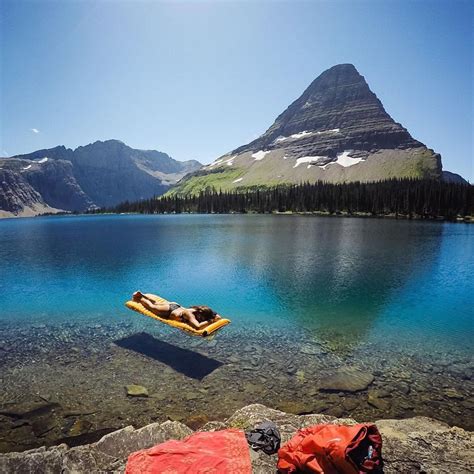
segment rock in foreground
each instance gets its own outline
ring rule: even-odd
[[[20,453],[12,453],[0,455],[0,470],[1,474],[18,473],[77,473],[106,472],[123,473],[128,455],[134,451],[147,448],[170,439],[181,439],[192,434],[192,430],[181,423],[168,421],[163,423],[154,423],[137,430],[130,426],[105,436],[95,444],[69,448],[64,444],[50,448],[41,448]],[[376,423],[383,437],[383,453],[386,473],[411,472],[447,472],[466,473],[474,471],[474,441],[472,433],[425,417],[417,417],[404,420],[380,420]],[[351,419],[339,419],[325,415],[292,415],[255,404],[242,408],[224,422],[210,422],[201,429],[211,431],[231,427],[248,430],[265,420],[274,421],[280,429],[283,443],[287,442],[298,429],[320,423],[329,423],[352,424],[357,422]],[[255,474],[274,473],[276,468],[277,455],[269,456],[260,452],[250,451],[253,469]]]

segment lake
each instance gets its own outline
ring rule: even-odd
[[[140,425],[169,418],[183,421],[196,428],[211,419],[222,419],[245,404],[258,403],[296,413],[320,412],[336,416],[352,416],[359,420],[426,415],[472,429],[472,422],[467,415],[474,407],[472,402],[474,287],[474,226],[466,224],[378,219],[284,215],[196,215],[126,216],[72,216],[0,220],[0,351],[3,388],[0,404],[12,408],[31,403],[43,406],[40,419],[47,425],[44,431],[33,423],[13,427],[14,418],[0,417],[0,451],[5,451],[64,441],[75,444],[92,440],[105,432],[129,424]],[[233,322],[210,341],[192,337],[126,309],[124,303],[137,288],[186,305],[207,304]],[[149,398],[127,398],[124,385],[137,384],[147,387]],[[71,420],[81,420],[83,429],[71,431]]]

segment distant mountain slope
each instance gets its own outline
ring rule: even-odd
[[[449,182],[453,183],[466,184],[469,182],[460,175],[449,171],[444,171],[443,169],[442,173],[442,177],[443,181]]]
[[[126,200],[137,200],[162,194],[186,174],[200,168],[201,164],[194,160],[183,162],[176,161],[164,153],[152,150],[140,150],[134,149],[117,140],[99,141],[73,150],[60,146],[13,157],[0,159],[0,169],[3,178],[0,184],[0,209],[5,211],[4,215],[22,215],[25,209],[29,215],[44,212],[56,212],[57,210],[82,211],[94,206],[102,207],[115,205]]]
[[[286,109],[263,135],[248,144],[239,147],[181,181],[171,192],[175,193],[192,193],[208,187],[219,189],[291,183],[326,181],[330,182],[373,181],[396,177],[430,177],[439,178],[441,174],[441,156],[413,138],[406,129],[392,119],[384,109],[382,104],[352,64],[342,64],[330,68],[313,81],[303,94]]]
[[[47,205],[43,200],[41,196],[20,174],[10,170],[0,168],[0,217],[24,217],[36,215],[40,213],[51,212],[57,212],[57,210]]]

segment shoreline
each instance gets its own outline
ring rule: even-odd
[[[252,328],[251,334],[244,328],[235,328],[218,336],[219,340],[203,341],[148,325],[145,320],[133,320],[114,324],[92,321],[87,324],[62,323],[55,326],[41,323],[14,329],[8,324],[0,324],[1,379],[4,389],[0,397],[0,451],[8,452],[64,443],[75,445],[95,441],[104,434],[130,425],[141,426],[154,422],[175,421],[196,429],[210,422],[219,422],[249,403],[259,403],[293,414],[316,413],[339,417],[351,416],[360,420],[430,416],[435,410],[438,420],[472,430],[472,420],[465,416],[472,408],[472,364],[468,358],[456,353],[432,359],[385,341],[383,349],[368,342],[349,347],[341,340],[342,348],[315,341],[312,333],[301,331],[287,335],[269,328]],[[146,389],[146,396],[129,396],[126,386],[137,385]],[[189,361],[199,361],[200,374],[188,368]],[[209,413],[209,399],[215,400],[211,417]],[[172,359],[162,358],[162,353],[171,353]],[[295,351],[289,358],[288,349],[291,345]]]
[[[220,213],[212,212],[208,213],[192,212],[176,212],[150,213],[128,212],[94,212],[90,213],[86,212],[77,213],[69,212],[48,213],[26,216],[4,216],[0,215],[0,220],[17,219],[26,219],[46,217],[77,217],[100,216],[119,216],[124,215],[128,216],[141,215],[151,215],[153,216],[162,215],[256,215],[310,216],[319,217],[330,217],[380,219],[384,219],[406,221],[443,222],[454,223],[463,223],[470,224],[474,223],[474,216],[458,216],[454,219],[441,216],[425,216],[417,215],[411,216],[400,214],[375,214],[359,212],[355,213],[351,213],[340,211],[332,213],[323,211],[309,211],[303,212],[289,211],[279,212],[281,211],[265,212],[260,213],[253,211],[247,212],[236,212]]]
[[[165,421],[167,422],[149,424],[137,429],[131,425],[103,436],[95,443],[70,448],[64,444],[50,448],[42,447],[31,451],[0,454],[0,471],[5,473],[46,472],[53,474],[64,472],[104,472],[123,473],[128,455],[132,452],[148,448],[171,439],[179,440],[191,435],[194,431],[178,421]],[[472,472],[474,468],[474,434],[457,427],[451,427],[432,418],[416,417],[401,420],[395,419],[387,419],[375,421],[383,440],[382,454],[384,461],[384,472],[388,474],[402,472]],[[230,428],[242,430],[250,430],[263,421],[268,420],[273,421],[280,430],[282,445],[291,439],[299,429],[322,423],[352,425],[358,422],[351,418],[340,418],[319,414],[295,415],[268,408],[260,404],[246,405],[235,412],[223,422],[209,422],[197,431],[205,431],[210,432]],[[260,474],[275,473],[277,456],[253,451],[249,448],[249,457],[253,472]]]

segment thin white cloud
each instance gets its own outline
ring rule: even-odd
[[[35,128],[31,128],[30,131],[36,134],[40,133],[40,132],[39,130]]]
[[[2,150],[2,156],[7,157],[9,156],[6,150]]]

